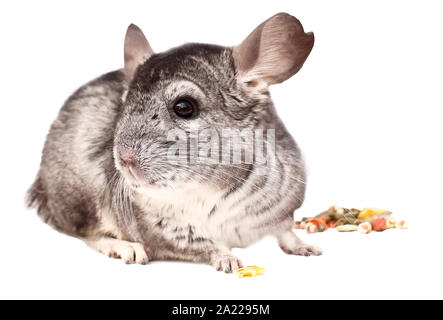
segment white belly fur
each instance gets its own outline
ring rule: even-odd
[[[243,206],[232,206],[236,199],[243,195],[240,193],[228,201],[221,201],[222,197],[226,191],[217,189],[209,186],[203,189],[201,185],[187,183],[186,186],[181,186],[174,189],[167,188],[157,189],[153,188],[143,189],[136,196],[135,201],[139,205],[147,212],[147,221],[154,223],[162,218],[166,218],[168,223],[167,229],[173,229],[177,227],[185,228],[190,225],[194,227],[199,236],[224,243],[228,247],[243,247],[257,240],[260,236],[251,235],[245,227],[247,223],[239,223],[236,218],[243,213]],[[217,208],[213,215],[209,216],[209,214],[216,204]]]

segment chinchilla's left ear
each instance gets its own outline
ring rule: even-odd
[[[312,32],[305,33],[301,23],[294,17],[286,13],[278,13],[261,24],[239,45],[234,47],[233,54],[235,64],[240,80],[260,90],[266,90],[269,85],[283,82],[299,71],[310,53],[314,43],[314,36]]]
[[[124,45],[124,70],[127,78],[130,82],[133,77],[138,66],[144,61],[154,54],[154,53],[143,33],[136,25],[132,24],[128,28],[125,38]]]

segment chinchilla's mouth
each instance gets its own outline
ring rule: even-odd
[[[140,184],[132,183],[131,186],[131,188],[136,189],[144,188],[148,189],[157,187],[157,185],[155,184]]]
[[[129,177],[125,174],[125,180],[128,185],[133,189],[139,191],[144,190],[148,190],[157,189],[166,186],[166,183],[159,180],[152,180],[146,181],[144,178],[143,180],[137,179],[132,178],[134,177]]]
[[[142,179],[134,179],[134,177],[129,177],[126,175],[125,174],[125,179],[127,184],[132,188],[135,189],[139,189],[143,188],[148,189],[154,188],[159,186],[159,183],[156,181],[145,181],[145,179],[141,180]]]

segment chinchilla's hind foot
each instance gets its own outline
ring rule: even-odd
[[[307,256],[315,255],[317,256],[322,254],[322,250],[318,247],[313,245],[307,244],[300,240],[292,230],[290,230],[283,233],[277,237],[280,248],[287,254],[291,254]]]
[[[86,244],[90,247],[110,257],[114,258],[118,258],[128,264],[147,264],[149,261],[148,250],[143,244],[135,242],[131,242],[107,237],[100,237],[102,238],[85,239]]]

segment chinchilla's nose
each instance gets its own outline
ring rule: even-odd
[[[132,151],[128,150],[121,150],[118,152],[119,162],[122,168],[123,172],[125,172],[130,180],[131,181],[136,184],[140,183],[144,181],[144,175],[141,169],[140,168],[140,164],[136,156]]]
[[[130,168],[137,168],[138,166],[138,161],[134,153],[128,150],[120,150],[119,152],[119,156],[120,164],[125,167]]]

